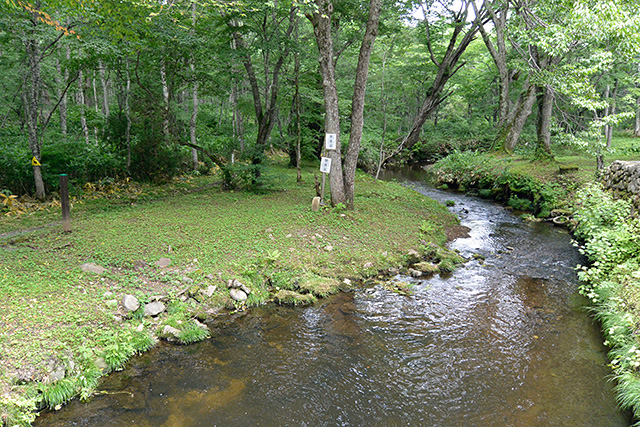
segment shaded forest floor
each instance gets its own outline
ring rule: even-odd
[[[297,184],[294,171],[277,162],[266,167],[273,191],[263,195],[220,190],[216,176],[183,177],[161,186],[120,183],[98,186],[85,186],[83,198],[75,199],[72,211],[72,233],[64,234],[59,223],[59,209],[54,201],[45,209],[18,215],[3,215],[0,221],[0,408],[4,423],[30,423],[36,411],[45,406],[54,408],[73,395],[89,397],[100,375],[122,367],[130,356],[151,346],[167,324],[180,328],[190,324],[183,341],[188,342],[188,332],[202,331],[200,322],[219,313],[271,301],[279,289],[303,292],[311,299],[330,293],[352,280],[378,274],[380,270],[405,266],[409,251],[444,245],[447,234],[458,222],[443,206],[397,184],[376,181],[363,174],[357,176],[356,210],[323,207],[317,212],[311,211],[315,167],[303,170],[303,181]],[[228,281],[237,279],[250,289],[246,302],[230,299]],[[166,312],[157,318],[142,314],[142,307],[153,300],[165,303]],[[123,295],[134,295],[142,305],[140,309],[130,312],[123,308]],[[100,274],[80,268],[89,262],[105,269]]]

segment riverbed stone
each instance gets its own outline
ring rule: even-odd
[[[80,267],[82,271],[96,274],[101,275],[106,272],[105,268],[94,263],[85,263],[80,266]]]
[[[140,307],[140,303],[136,297],[132,295],[127,294],[123,296],[121,303],[124,308],[128,311],[131,312],[136,311]]]
[[[243,291],[247,295],[251,293],[251,289],[247,286],[238,280],[236,279],[231,279],[233,280],[229,280],[227,286],[231,289],[239,289]]]
[[[408,272],[411,276],[416,278],[421,277],[423,273],[420,271],[409,267]]]
[[[207,297],[211,297],[215,292],[217,289],[218,288],[214,285],[209,285],[204,292],[204,293]]]
[[[439,267],[437,265],[430,262],[421,262],[413,265],[413,269],[419,271],[423,273],[430,274],[436,273],[439,271]]]
[[[163,303],[159,301],[157,301],[146,304],[144,308],[144,315],[153,317],[165,311],[166,307]]]
[[[247,295],[242,289],[232,288],[230,291],[230,297],[234,300],[239,302],[243,302],[247,300],[248,296]]]
[[[412,249],[407,252],[407,259],[409,263],[416,263],[420,261],[421,259],[420,255],[417,251]]]
[[[162,332],[163,337],[169,341],[175,341],[179,340],[180,334],[180,330],[176,328],[169,325],[165,325]]]

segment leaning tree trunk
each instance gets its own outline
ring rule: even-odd
[[[333,10],[333,6],[330,0],[315,0],[318,9],[310,16],[319,52],[320,74],[321,72],[325,107],[325,133],[335,134],[337,143],[336,150],[329,150],[326,154],[331,160],[331,167],[329,176],[332,206],[347,201],[345,192],[341,156],[340,127],[338,96],[335,77],[333,43],[331,31],[331,18]]]
[[[532,111],[536,98],[535,86],[531,84],[527,81],[525,85],[525,89],[516,102],[515,106],[501,131],[498,140],[502,139],[502,144],[505,151],[511,154],[516,146],[525,124]]]
[[[382,3],[382,0],[371,0],[369,7],[369,15],[364,36],[360,50],[356,73],[352,102],[351,125],[350,136],[344,163],[344,185],[348,208],[353,209],[354,205],[355,183],[355,175],[362,137],[364,120],[364,112],[366,85],[371,54],[378,31],[378,27]]]

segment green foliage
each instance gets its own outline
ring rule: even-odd
[[[130,329],[114,335],[107,336],[103,339],[104,345],[104,352],[103,356],[110,370],[118,371],[123,369],[127,361],[134,355],[146,351],[155,346],[155,341],[147,332]]]
[[[40,389],[42,394],[42,401],[45,406],[51,409],[53,409],[67,402],[77,394],[77,382],[71,378],[64,378],[48,385],[41,385]]]
[[[600,320],[606,340],[605,344],[611,347],[609,355],[617,383],[618,401],[622,408],[630,408],[636,417],[640,417],[640,338],[637,331],[638,320],[635,308],[640,302],[640,292],[635,284],[640,277],[640,245],[637,240],[639,227],[638,220],[630,215],[631,206],[628,201],[615,199],[598,185],[587,185],[577,193],[577,202],[574,215],[575,225],[574,233],[581,243],[576,243],[581,253],[588,257],[590,264],[585,266],[578,266],[578,275],[581,280],[580,293],[586,296],[591,301],[596,318]]]
[[[210,330],[207,328],[199,325],[194,321],[192,320],[187,322],[183,323],[182,327],[180,331],[179,340],[184,344],[189,344],[205,340],[211,336]]]

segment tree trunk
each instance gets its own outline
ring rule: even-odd
[[[197,144],[196,131],[198,108],[198,86],[195,74],[195,58],[192,54],[189,63],[193,81],[192,86],[192,111],[190,121],[190,137],[191,143],[195,145]],[[192,148],[192,162],[194,171],[197,171],[199,167],[198,158],[198,151],[194,148]],[[195,0],[192,4],[192,21],[193,31],[195,31],[196,13],[196,3]]]
[[[290,45],[286,43],[270,74],[268,68],[268,59],[265,60],[265,79],[267,87],[264,94],[264,108],[261,92],[250,53],[246,48],[245,43],[240,32],[234,30],[233,35],[235,48],[244,50],[244,66],[251,89],[258,128],[256,143],[257,147],[263,149],[266,145],[274,126],[277,112],[277,99],[280,86],[279,79],[282,68],[290,50]],[[290,37],[293,31],[298,8],[293,4],[290,10],[288,27],[285,33],[286,38]],[[233,28],[238,25],[234,22],[228,24]]]
[[[635,120],[634,133],[634,137],[640,137],[640,95],[636,100],[636,109]]]
[[[436,60],[432,48],[429,32],[429,26],[428,21],[424,21],[427,27],[427,42],[432,61],[438,68],[437,74],[428,90],[417,115],[414,119],[408,134],[403,140],[403,144],[406,148],[410,148],[418,142],[424,123],[429,115],[448,95],[441,95],[446,83],[459,69],[464,63],[458,66],[458,62],[461,56],[472,41],[479,28],[482,24],[483,16],[477,16],[456,48],[456,43],[458,38],[464,29],[467,16],[466,11],[456,15],[453,29],[446,52],[440,61]],[[470,3],[463,3],[468,7]]]
[[[24,78],[24,84],[23,99],[28,136],[29,147],[32,154],[40,163],[41,160],[41,149],[42,143],[39,133],[39,107],[42,84],[40,73],[40,66],[39,62],[40,50],[38,41],[34,38],[25,41],[27,57],[27,69]],[[42,201],[45,197],[45,190],[40,166],[33,166],[34,179],[36,190],[36,198]],[[36,21],[34,17],[33,21],[35,26]]]
[[[126,70],[126,88],[124,102],[124,110],[126,121],[125,136],[125,140],[127,149],[127,153],[126,166],[127,173],[130,173],[131,157],[131,126],[132,122],[129,102],[130,96],[131,84],[130,69],[129,58],[127,55],[125,58]]]
[[[329,175],[331,202],[334,206],[347,201],[345,192],[341,158],[340,124],[338,96],[335,77],[333,43],[331,31],[331,19],[333,11],[333,6],[330,0],[315,0],[318,9],[309,17],[312,23],[319,53],[320,70],[322,81],[325,106],[325,133],[335,134],[337,143],[336,150],[329,150],[326,154],[331,160],[331,167]]]
[[[550,128],[551,118],[555,96],[552,88],[548,86],[537,88],[538,113],[537,122],[537,149],[541,152],[551,155]]]
[[[55,77],[56,82],[58,99],[60,99],[59,109],[60,117],[60,126],[61,132],[64,138],[62,139],[66,139],[68,129],[67,116],[67,94],[63,90],[67,83],[69,78],[69,74],[66,68],[63,73],[62,69],[59,56],[56,56],[56,71],[57,73]]]
[[[520,135],[529,116],[536,99],[536,95],[535,86],[531,84],[528,80],[525,84],[525,88],[518,99],[503,128],[500,135],[498,136],[498,140],[502,139],[502,144],[505,152],[512,153],[519,139]]]
[[[301,122],[300,124],[301,116],[301,103],[299,87],[299,83],[300,65],[301,67],[299,51],[297,48],[295,52],[294,71],[294,99],[295,111],[296,133],[295,161],[297,176],[297,182],[302,182],[301,171]],[[296,16],[295,29],[295,38],[296,46],[299,42],[299,20]]]
[[[378,162],[376,170],[375,179],[378,180],[381,169],[386,159],[384,155],[384,149],[387,126],[386,107],[387,109],[387,98],[385,92],[386,66],[387,60],[387,56],[391,51],[393,44],[389,51],[384,51],[382,58],[382,64],[380,90],[380,104],[382,108],[382,132],[381,139]]]
[[[168,86],[166,72],[164,60],[163,59],[160,69],[160,73],[164,106],[163,111],[163,119],[162,130],[165,142],[169,141],[169,91]]]
[[[82,132],[84,136],[87,146],[90,142],[89,138],[89,134],[85,112],[86,105],[85,101],[84,88],[84,80],[83,71],[79,69],[78,87],[77,102],[80,108],[80,119]]]
[[[491,38],[483,26],[478,27],[487,48],[491,55],[498,71],[498,89],[499,95],[498,118],[498,129],[505,127],[510,109],[510,100],[509,96],[511,77],[509,71],[507,58],[508,52],[506,45],[506,23],[510,5],[509,2],[502,2],[497,4],[498,10],[495,9],[493,3],[489,1],[485,1],[484,3],[493,24],[495,39],[495,45]],[[477,15],[479,10],[474,0],[473,3],[474,9]]]
[[[105,120],[108,120],[110,113],[109,101],[108,90],[108,83],[105,76],[105,68],[101,59],[98,62],[99,69],[99,73],[102,89],[102,105],[102,110],[104,117],[105,115]]]
[[[98,105],[99,105],[96,86],[95,72],[94,70],[92,80],[92,84],[94,100],[94,108],[97,118],[99,115],[99,109]],[[94,133],[95,143],[97,146],[98,142],[98,129],[96,125],[94,123]]]
[[[610,99],[607,99],[609,105],[607,108],[607,115],[615,115],[617,110],[616,107],[616,103],[615,99],[617,95],[618,87],[619,83],[617,79],[616,79],[613,91],[611,95]],[[613,131],[613,125],[606,125],[605,128],[606,146],[609,150],[611,147]],[[609,98],[609,87],[607,84],[607,94],[605,98]]]
[[[356,73],[352,102],[351,125],[350,136],[344,163],[344,185],[348,208],[353,209],[354,205],[355,183],[355,175],[362,137],[364,120],[364,112],[366,85],[371,54],[378,31],[378,27],[382,3],[382,0],[370,0],[368,19],[364,36],[360,50]]]

